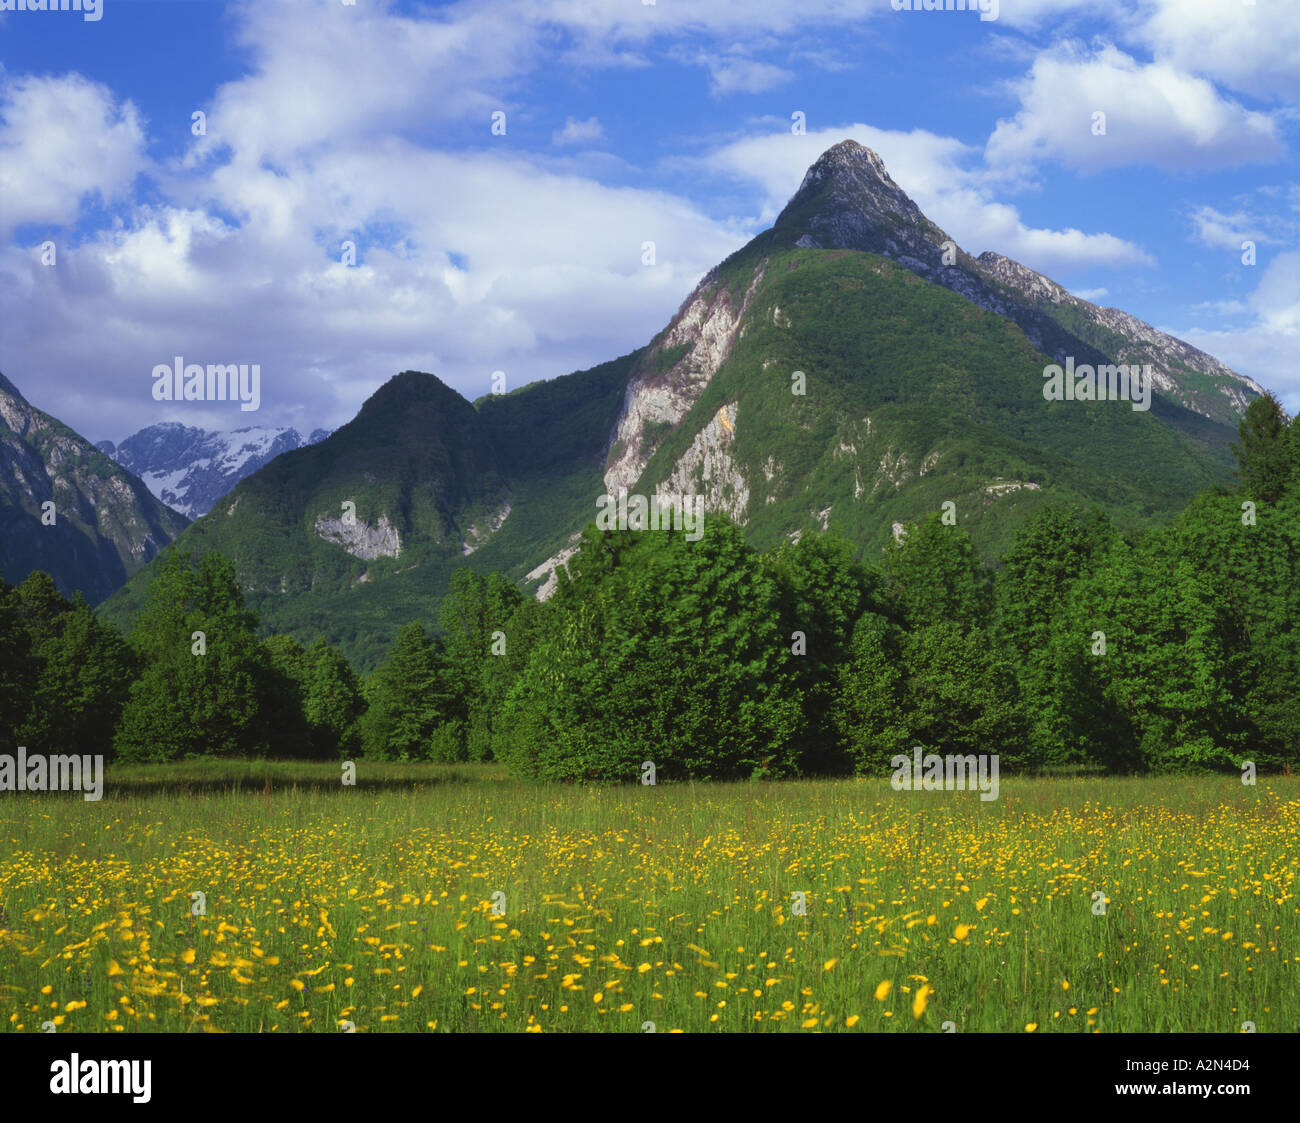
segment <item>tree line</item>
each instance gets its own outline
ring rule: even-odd
[[[547,780],[632,780],[649,759],[661,779],[743,778],[887,772],[891,758],[918,745],[937,753],[998,753],[1004,770],[1091,769],[1121,772],[1237,769],[1248,759],[1261,771],[1290,770],[1300,752],[1300,629],[1300,432],[1271,395],[1252,402],[1240,425],[1237,487],[1203,492],[1170,524],[1137,537],[1120,533],[1101,510],[1049,505],[1032,515],[995,566],[983,563],[962,527],[937,512],[899,537],[872,566],[833,533],[808,533],[759,553],[720,515],[707,518],[703,539],[688,543],[680,533],[586,531],[551,600],[538,603],[500,575],[458,571],[430,629],[415,621],[401,629],[382,664],[363,679],[323,640],[307,648],[288,635],[260,639],[230,562],[214,553],[197,561],[173,551],[163,562],[129,636],[100,623],[82,599],[67,602],[44,573],[0,590],[0,748],[24,743],[30,751],[97,752],[133,762],[200,755],[504,762],[521,775]]]

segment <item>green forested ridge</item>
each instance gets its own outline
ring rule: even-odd
[[[859,545],[878,550],[888,540],[892,523],[911,521],[951,498],[985,556],[995,556],[1009,543],[1012,532],[1035,508],[1051,500],[1102,504],[1118,524],[1131,529],[1161,521],[1183,506],[1198,489],[1227,479],[1231,429],[1208,422],[1188,425],[1203,436],[1195,441],[1167,420],[1189,412],[1159,399],[1148,414],[1124,402],[1044,402],[1041,372],[1047,361],[1011,321],[978,308],[945,288],[927,283],[888,259],[865,253],[795,250],[770,255],[748,313],[750,326],[677,431],[663,442],[643,475],[643,484],[664,478],[701,427],[727,402],[738,402],[733,455],[751,489],[746,532],[761,547],[794,530],[818,526],[813,514],[831,506],[830,524]],[[901,457],[909,474],[902,487],[881,477],[881,460],[897,465]],[[993,500],[986,489],[998,479],[1036,485]],[[806,373],[807,394],[791,394],[791,372]],[[775,463],[777,477],[767,484],[763,465]]]
[[[731,353],[680,424],[653,423],[642,434],[658,445],[637,487],[652,492],[723,404],[737,403],[731,453],[751,493],[742,529],[750,544],[766,550],[795,531],[818,530],[827,507],[830,526],[871,557],[885,546],[894,523],[912,523],[950,499],[982,556],[993,561],[1010,546],[1017,529],[1045,504],[1099,505],[1125,533],[1164,523],[1199,490],[1228,480],[1231,430],[1157,395],[1150,412],[1133,411],[1129,402],[1046,402],[1042,396],[1042,369],[1048,362],[1012,320],[986,311],[884,257],[862,252],[783,248],[781,230],[761,235],[717,270],[717,282],[743,295],[763,269]],[[318,445],[283,456],[248,479],[176,541],[180,552],[230,556],[265,630],[287,632],[306,642],[323,635],[363,670],[373,667],[403,624],[443,598],[458,567],[501,573],[517,583],[592,519],[612,430],[632,373],[643,370],[665,379],[683,349],[662,347],[662,334],[647,348],[588,371],[467,402],[432,376],[407,371],[380,388],[354,421]],[[362,559],[315,533],[317,517],[338,517],[344,500],[355,502],[358,521],[374,526],[382,513],[401,536],[401,556]],[[101,608],[104,617],[125,629],[139,608],[149,575],[141,574]],[[1067,333],[1079,361],[1108,357]],[[791,372],[805,372],[806,394],[791,394]]]
[[[102,751],[126,760],[167,760],[199,755],[502,761],[521,775],[550,781],[635,780],[648,760],[664,780],[880,772],[914,745],[943,753],[997,753],[1007,771],[1061,768],[1136,771],[1231,770],[1250,760],[1262,771],[1290,771],[1300,760],[1300,632],[1300,428],[1269,395],[1252,403],[1239,427],[1237,486],[1206,489],[1167,525],[1126,534],[1097,506],[1045,505],[1020,526],[994,567],[981,556],[967,530],[936,510],[891,541],[877,564],[832,530],[758,552],[738,527],[713,515],[696,543],[677,531],[601,532],[589,525],[553,599],[539,603],[502,576],[459,570],[437,614],[407,621],[377,669],[360,681],[337,650],[320,641],[308,650],[284,635],[260,641],[231,564],[217,554],[191,559],[173,551],[159,568],[127,644],[80,603],[68,604],[43,574],[0,592],[0,737],[35,751]]]
[[[447,591],[452,574],[465,564],[482,572],[500,571],[517,581],[589,521],[599,491],[603,441],[620,403],[633,354],[586,372],[469,403],[432,376],[408,372],[391,380],[369,400],[356,419],[320,444],[284,455],[240,483],[217,508],[178,538],[173,548],[182,553],[218,552],[236,561],[247,602],[261,618],[264,630],[289,633],[306,642],[324,636],[360,668],[373,668],[403,622],[427,613]],[[373,525],[384,513],[402,538],[401,556],[360,559],[314,533],[317,516],[339,518],[344,500],[355,502],[357,520]],[[141,608],[150,575],[129,582],[100,609],[106,619],[125,629]],[[462,553],[461,537],[482,526],[507,502],[511,511],[500,528],[469,556]]]

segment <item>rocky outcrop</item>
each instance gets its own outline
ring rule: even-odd
[[[1057,306],[1072,309],[1101,332],[1121,337],[1113,356],[1116,362],[1127,365],[1151,363],[1154,388],[1206,417],[1223,417],[1222,403],[1208,402],[1180,376],[1188,370],[1217,380],[1216,392],[1226,399],[1228,409],[1235,413],[1244,412],[1252,397],[1263,394],[1263,388],[1251,379],[1232,370],[1216,358],[1116,308],[1098,306],[1072,294],[1055,282],[1019,263],[996,253],[984,252],[977,260],[987,275],[1035,302],[1048,301]]]
[[[461,550],[462,556],[469,556],[486,543],[504,524],[512,509],[508,498],[491,514],[483,520],[482,525],[473,522],[465,531]]]
[[[715,269],[699,284],[629,381],[622,409],[612,432],[604,480],[609,495],[636,484],[663,436],[684,418],[731,352],[744,315],[763,276],[763,265],[758,265],[743,296],[736,304]]]
[[[176,537],[188,521],[152,496],[143,482],[57,420],[30,405],[13,384],[0,375],[0,577],[15,584],[36,568],[49,573],[66,597],[80,590],[92,604],[104,599]]]
[[[318,517],[315,523],[315,532],[321,539],[338,545],[354,557],[365,560],[373,560],[380,557],[399,557],[401,552],[401,544],[399,532],[390,522],[386,514],[381,514],[374,525],[352,518],[334,518]]]
[[[746,521],[750,492],[747,481],[731,454],[737,423],[737,403],[733,402],[721,407],[714,416],[695,436],[690,447],[676,462],[671,473],[654,488],[657,493],[671,495],[703,495],[705,512],[721,512],[740,525]]]

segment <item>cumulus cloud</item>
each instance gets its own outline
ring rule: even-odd
[[[1292,0],[1136,0],[1132,5],[1103,5],[1094,0],[1000,0],[997,26],[1009,27],[1030,35],[1076,30],[1085,21],[1103,21],[1117,40],[1151,53],[1154,59],[1191,75],[1200,75],[1229,88],[1264,100],[1293,101],[1300,99],[1300,70],[1294,61],[1300,56],[1300,14]]]
[[[1146,17],[1135,27],[1132,38],[1150,48],[1157,58],[1186,71],[1203,75],[1231,88],[1262,99],[1300,101],[1300,12],[1291,0],[1260,0],[1256,3],[1244,3],[1239,0],[1145,0]]]
[[[59,77],[17,77],[0,83],[0,229],[7,231],[26,223],[46,223],[62,226],[75,223],[88,196],[97,195],[106,201],[122,196],[146,167],[144,125],[131,101],[119,101],[108,88],[74,73]]]
[[[492,370],[505,370],[510,387],[594,365],[648,341],[670,317],[695,279],[745,241],[748,232],[717,223],[674,195],[636,188],[613,188],[504,155],[435,153],[392,139],[385,143],[336,151],[275,174],[227,165],[210,183],[211,196],[192,206],[140,207],[121,224],[60,253],[58,269],[43,268],[30,248],[12,247],[0,258],[0,276],[9,291],[26,294],[32,313],[7,333],[7,374],[37,402],[93,437],[119,439],[148,420],[174,419],[217,426],[249,423],[247,415],[151,402],[151,367],[181,354],[189,361],[261,363],[265,420],[308,427],[345,422],[379,383],[403,368],[427,369],[472,398],[488,390]],[[95,370],[95,396],[40,402],[40,376],[48,370]],[[355,267],[340,261],[344,239],[358,247]],[[654,241],[656,265],[642,265],[642,245]],[[211,217],[217,212],[244,215],[234,226]]]
[[[985,154],[990,165],[1009,178],[1023,176],[1037,161],[1056,160],[1085,173],[1123,166],[1151,165],[1170,170],[1219,168],[1277,159],[1286,152],[1273,116],[1248,109],[1220,95],[1209,81],[1190,76],[1165,63],[1143,64],[1109,44],[1093,50],[1068,41],[1038,55],[1027,76],[1012,84],[1021,106],[1012,119],[999,121],[988,141]],[[1104,136],[1093,126],[1096,112],[1104,113]]]
[[[461,120],[479,113],[487,137],[492,111],[510,109],[508,93],[535,64],[541,50],[525,5],[520,5],[520,18],[509,18],[502,3],[458,4],[415,19],[399,14],[390,0],[348,6],[319,0],[315,4],[271,2],[243,3],[238,9],[237,42],[251,57],[250,72],[218,88],[208,114],[208,136],[196,139],[190,163],[230,150],[235,160],[255,161],[269,153],[283,160],[327,141],[331,146],[373,135],[405,134],[426,129],[431,120]]]

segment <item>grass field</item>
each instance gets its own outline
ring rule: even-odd
[[[362,764],[357,787],[341,787],[337,765],[197,763],[183,766],[111,768],[101,803],[70,795],[8,795],[0,800],[0,1020],[9,1031],[227,1031],[626,1031],[796,1030],[903,1031],[1146,1031],[1293,1032],[1300,1028],[1299,779],[1181,778],[1002,780],[1000,800],[982,803],[975,792],[894,792],[885,781],[554,789],[516,783],[496,767]],[[192,915],[191,893],[205,894],[206,915]]]

